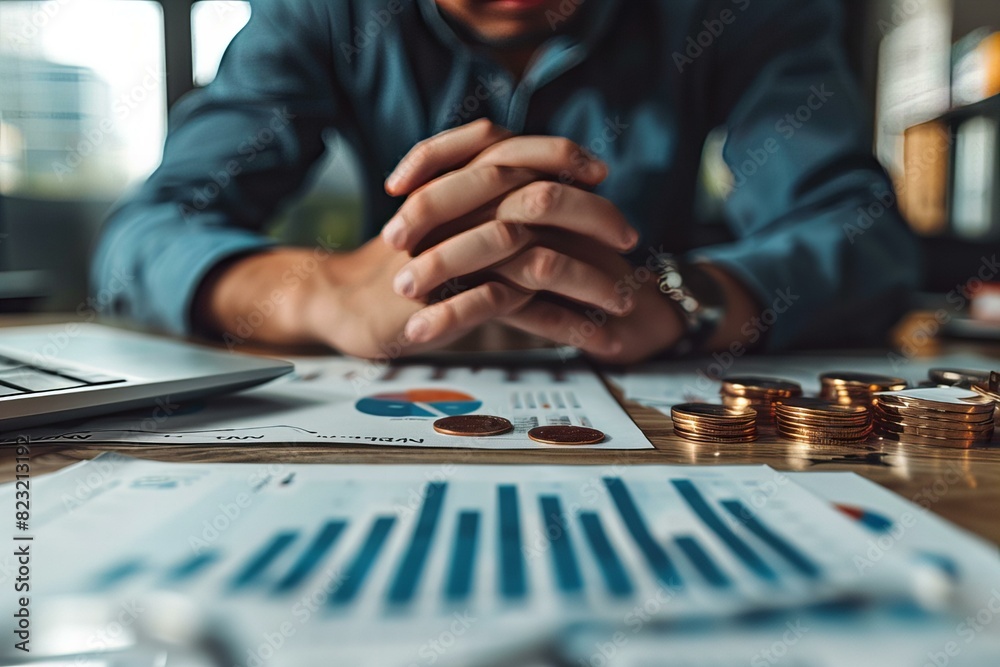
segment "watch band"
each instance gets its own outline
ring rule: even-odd
[[[723,290],[716,280],[697,264],[684,262],[672,255],[663,254],[657,257],[660,266],[658,284],[659,290],[676,305],[685,325],[685,333],[674,349],[679,353],[685,353],[702,348],[717,330],[725,314],[725,303]]]

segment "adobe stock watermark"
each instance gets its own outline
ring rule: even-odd
[[[797,646],[802,639],[811,629],[804,624],[800,618],[793,621],[787,621],[784,626],[784,630],[779,638],[753,655],[750,660],[751,667],[765,667],[781,663],[789,654],[793,647]]]
[[[67,348],[72,340],[80,336],[84,329],[81,325],[95,321],[115,300],[117,296],[126,291],[135,280],[135,276],[122,267],[118,267],[113,270],[110,278],[105,285],[92,296],[88,297],[78,305],[75,312],[82,322],[70,322],[64,325],[61,330],[47,333],[44,344],[33,353],[32,362],[36,365],[45,365],[57,360],[61,352]]]
[[[65,145],[66,154],[63,159],[52,163],[52,169],[60,183],[77,170],[88,158],[96,153],[110,137],[115,135],[119,124],[123,122],[138,108],[146,102],[157,88],[162,88],[164,83],[164,73],[147,67],[141,81],[115,100],[112,105],[112,116],[102,118],[94,128],[84,131],[80,139],[75,146]]]
[[[448,621],[446,627],[419,647],[417,651],[420,661],[410,663],[409,667],[418,667],[422,665],[434,665],[444,656],[457,645],[461,638],[465,636],[478,621],[478,617],[473,615],[469,609],[460,612],[454,612]]]
[[[582,667],[611,667],[616,664],[618,655],[631,641],[631,637],[639,634],[651,623],[655,622],[681,589],[675,586],[660,585],[641,603],[636,605],[624,615],[622,622],[626,629],[614,631],[606,641],[595,642],[593,649],[589,656],[577,660],[576,664]]]
[[[342,586],[347,577],[338,569],[329,568],[323,571],[321,579],[294,602],[289,609],[289,617],[274,626],[272,630],[261,632],[258,639],[254,638],[254,644],[247,648],[244,663],[232,667],[265,667],[281,649],[288,645],[299,629],[307,624],[321,609],[325,608],[330,596]]]
[[[879,19],[876,24],[882,37],[884,37],[897,28],[901,26],[927,6],[926,0],[898,0],[892,4],[889,19]]]
[[[833,91],[828,90],[825,83],[811,86],[802,104],[791,112],[787,113],[775,123],[774,130],[786,143],[794,138],[835,95]],[[731,167],[733,178],[733,189],[740,189],[766,165],[772,157],[782,151],[782,144],[775,135],[765,139],[759,146],[746,149],[746,158]]]
[[[965,309],[974,294],[983,288],[985,284],[996,280],[1000,273],[1000,263],[997,253],[982,256],[977,270],[963,283],[956,284],[944,297],[950,308],[943,307],[934,311],[929,319],[922,320],[898,342],[898,351],[888,353],[887,358],[894,369],[903,367],[916,357],[929,345],[933,345],[942,328]]]
[[[46,2],[34,3],[35,11],[21,23],[20,27],[9,35],[8,42],[14,46],[19,47],[27,46],[31,40],[37,37],[40,33],[65,6],[73,4],[74,0],[50,0]]]
[[[587,0],[563,0],[554,10],[550,9],[546,11],[545,17],[548,23],[550,30],[555,31],[563,24],[569,20]]]
[[[273,144],[297,116],[289,111],[287,107],[273,109],[266,123],[259,127],[255,133],[246,136],[237,147],[238,158],[229,159],[218,171],[214,169],[207,174],[209,180],[201,186],[192,188],[190,203],[179,203],[180,212],[186,221],[208,208],[219,197],[235,178],[242,174],[257,158]]]
[[[713,352],[711,356],[712,360],[704,369],[697,369],[695,386],[686,385],[684,389],[685,393],[697,392],[695,395],[703,395],[708,392],[717,391],[718,384],[732,368],[737,360],[741,358],[770,331],[782,316],[790,310],[801,297],[793,292],[789,286],[775,291],[772,303],[758,314],[752,317],[741,326],[740,331],[746,342],[734,340],[727,349]]]
[[[463,124],[479,111],[484,103],[493,97],[501,97],[510,94],[512,87],[511,82],[497,73],[493,73],[487,77],[479,75],[476,88],[463,100],[454,104],[449,115],[448,121],[451,126],[457,126]]]
[[[673,62],[679,73],[683,74],[686,67],[692,65],[708,51],[724,33],[729,26],[736,22],[739,14],[746,11],[751,6],[751,0],[730,0],[736,9],[728,8],[722,9],[717,17],[703,20],[701,25],[704,29],[694,35],[689,36],[685,43],[684,52],[676,51],[672,54]]]
[[[404,330],[391,339],[378,342],[377,347],[380,352],[371,359],[364,359],[364,367],[362,371],[354,374],[351,378],[352,389],[359,395],[387,370],[392,362],[403,357],[412,345]],[[470,285],[457,278],[443,284],[436,294],[432,295],[432,300],[439,302],[444,301],[469,289]]]
[[[981,607],[973,614],[968,615],[965,619],[956,626],[955,630],[958,640],[947,641],[938,651],[930,651],[926,653],[927,660],[923,663],[923,667],[948,667],[954,659],[961,655],[963,648],[970,645],[995,622],[1000,613],[1000,590],[993,588],[990,592],[990,596]]]
[[[601,158],[620,138],[632,125],[621,120],[620,115],[613,118],[608,117],[604,119],[602,129],[584,145],[571,156],[571,161],[577,171],[585,170],[595,158]],[[567,169],[561,171],[558,176],[558,181],[564,185],[571,185],[577,181],[573,171]]]
[[[403,0],[390,0],[380,9],[372,9],[366,17],[354,27],[353,34],[350,42],[340,41],[339,46],[340,50],[347,63],[351,64],[354,58],[377,40],[382,33],[404,9]]]
[[[321,267],[322,261],[338,250],[341,246],[327,238],[317,237],[316,244],[309,255],[298,261],[291,267],[285,270],[280,277],[281,287],[273,289],[263,300],[253,300],[253,308],[247,313],[236,318],[234,331],[224,331],[222,339],[230,353],[237,347],[246,343],[279,309],[287,301],[289,290],[295,290]]]

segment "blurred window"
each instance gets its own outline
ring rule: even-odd
[[[194,83],[198,86],[208,85],[216,76],[219,65],[225,50],[233,38],[247,23],[251,14],[250,3],[243,0],[201,0],[194,3],[191,10],[192,34],[193,68]]]
[[[166,126],[166,98],[163,13],[161,3],[150,0],[56,0],[44,2],[14,0],[0,2],[0,193],[42,199],[114,199],[129,184],[147,176],[159,163]]]

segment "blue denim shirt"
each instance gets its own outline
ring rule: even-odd
[[[93,265],[92,290],[114,295],[114,312],[175,333],[190,332],[192,299],[207,272],[225,259],[273,244],[262,232],[280,205],[302,188],[324,148],[323,133],[334,129],[357,150],[363,173],[366,236],[374,236],[401,203],[383,192],[384,178],[418,141],[484,116],[521,134],[566,136],[609,163],[611,175],[596,191],[614,202],[643,234],[635,261],[654,248],[715,262],[743,281],[763,305],[761,320],[746,323],[745,332],[765,332],[770,348],[834,339],[840,343],[882,335],[919,278],[916,243],[898,214],[891,185],[872,155],[870,133],[840,46],[841,20],[836,0],[569,0],[548,18],[553,27],[572,26],[548,39],[520,81],[460,36],[432,0],[255,0],[249,25],[232,41],[213,84],[184,98],[173,110],[162,165],[136,194],[120,204],[105,225]],[[729,131],[723,154],[736,179],[725,208],[734,241],[710,247],[693,248],[693,204],[703,144],[709,131],[721,125]]]

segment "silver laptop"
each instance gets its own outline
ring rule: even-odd
[[[294,367],[290,362],[214,350],[168,339],[92,324],[71,324],[0,328],[0,432],[112,412],[149,406],[166,397],[175,402],[238,390],[260,384],[292,371]]]

